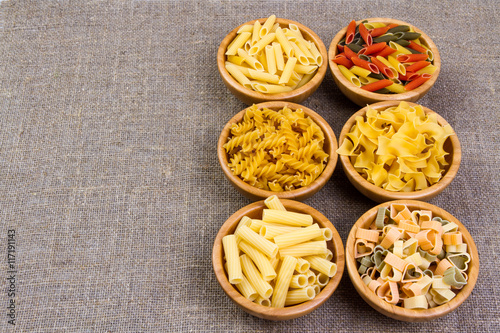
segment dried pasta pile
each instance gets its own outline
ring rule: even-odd
[[[222,240],[226,263],[225,267],[229,282],[237,288],[245,298],[258,304],[278,308],[298,304],[313,299],[337,272],[337,265],[332,261],[333,253],[328,248],[326,242],[333,238],[333,232],[328,228],[320,228],[311,215],[287,211],[277,196],[273,195],[264,201],[268,209],[263,210],[262,219],[251,219],[246,216],[242,218],[233,234],[224,236]]]
[[[276,15],[271,15],[262,26],[258,20],[252,25],[244,25],[237,31],[237,35],[228,47],[225,54],[227,58],[225,65],[226,70],[244,87],[263,93],[270,94],[288,92],[303,86],[312,78],[323,63],[323,59],[315,43],[305,39],[296,24],[291,24],[287,27],[282,27],[276,21]]]
[[[427,309],[447,303],[467,284],[468,277],[467,272],[471,257],[467,251],[467,244],[463,242],[462,235],[456,223],[432,215],[432,211],[418,210],[411,211],[405,204],[392,204],[388,207],[382,207],[378,210],[376,219],[368,229],[359,228],[356,233],[354,256],[358,264],[358,270],[365,285],[379,297],[391,304],[402,306],[409,309]]]
[[[446,139],[455,133],[450,125],[442,126],[437,123],[436,114],[426,114],[421,105],[411,106],[406,102],[402,102],[397,106],[378,111],[369,106],[365,117],[356,117],[356,123],[341,144],[337,151],[338,155],[349,156],[356,171],[371,183],[388,191],[401,192],[407,192],[424,189],[438,182],[442,177],[448,163],[445,158],[448,154],[443,147]]]
[[[246,109],[243,121],[231,125],[231,136],[223,146],[228,154],[229,166],[234,174],[249,184],[261,189],[273,191],[284,191],[291,190],[309,185],[321,174],[327,163],[329,156],[323,149],[325,138],[322,129],[300,109],[294,111],[287,107],[277,111],[267,108],[260,109],[254,105]]]

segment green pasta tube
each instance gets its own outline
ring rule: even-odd
[[[353,51],[353,52],[358,53],[363,47],[357,44],[352,43],[346,46]]]
[[[388,33],[402,32],[406,32],[410,30],[410,27],[407,25],[399,25],[395,27],[388,30]]]
[[[400,39],[409,40],[413,40],[417,39],[421,37],[421,33],[406,31],[408,32],[402,32],[402,37],[400,37]]]
[[[391,33],[386,33],[386,34],[379,36],[375,38],[373,38],[373,43],[377,43],[384,42],[386,43],[390,41],[394,41],[398,39],[398,37]]]

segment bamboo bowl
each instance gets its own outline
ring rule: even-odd
[[[440,181],[425,189],[411,192],[395,192],[386,190],[371,183],[361,176],[355,169],[348,156],[339,156],[344,171],[349,180],[357,190],[372,200],[379,203],[391,200],[418,200],[427,201],[433,198],[445,190],[451,183],[457,174],[461,160],[461,149],[459,140],[456,133],[445,140],[444,147],[445,151],[449,153],[445,160],[450,164],[445,167],[445,172]],[[340,146],[355,123],[356,123],[356,117],[365,115],[368,107],[364,107],[350,117],[343,127],[339,139]],[[379,110],[383,110],[389,107],[396,106],[401,102],[398,101],[386,101],[370,105],[370,107]],[[443,126],[449,124],[437,113],[438,123]],[[422,106],[427,115],[435,112],[423,106]],[[415,103],[407,102],[411,105],[416,105]]]
[[[232,118],[229,121],[224,127],[220,135],[217,146],[218,159],[224,174],[231,184],[242,194],[253,201],[262,200],[272,195],[276,195],[281,199],[290,199],[302,201],[310,197],[319,191],[328,181],[331,177],[336,166],[338,156],[336,152],[338,147],[336,137],[333,131],[329,125],[319,114],[308,108],[298,104],[281,101],[275,101],[262,103],[256,105],[259,109],[268,108],[275,110],[279,110],[286,106],[293,110],[302,109],[306,115],[312,118],[316,124],[320,126],[325,136],[325,140],[323,148],[326,153],[330,155],[326,167],[316,180],[309,185],[292,190],[280,192],[276,192],[260,189],[245,182],[239,177],[234,175],[228,165],[228,155],[223,146],[227,141],[230,134],[230,130],[231,124],[236,123],[242,120],[246,110],[241,111]]]
[[[264,201],[255,202],[242,208],[236,212],[223,224],[218,233],[214,242],[212,257],[212,261],[213,267],[217,280],[228,297],[239,307],[251,315],[264,319],[277,321],[293,319],[303,316],[310,313],[322,305],[330,298],[340,282],[344,269],[344,252],[342,240],[336,229],[332,224],[325,216],[315,209],[303,203],[291,200],[284,199],[280,200],[288,211],[310,214],[315,222],[322,228],[329,228],[333,234],[332,240],[327,242],[327,246],[334,254],[332,261],[336,263],[337,269],[335,276],[331,278],[329,282],[314,299],[297,305],[280,308],[273,308],[257,304],[243,297],[235,287],[229,283],[227,275],[224,268],[224,259],[222,242],[222,238],[227,235],[233,233],[240,220],[243,216],[247,216],[251,218],[261,218],[263,208],[266,208]]]
[[[346,244],[346,261],[347,269],[350,279],[360,296],[373,308],[379,312],[391,318],[403,321],[414,322],[429,321],[446,315],[458,308],[469,296],[472,292],[477,280],[479,271],[479,260],[477,248],[471,236],[463,224],[445,210],[431,204],[424,202],[409,200],[399,200],[377,205],[362,215],[356,222],[349,233]],[[467,251],[471,257],[471,261],[468,264],[468,282],[451,301],[442,305],[428,309],[406,309],[402,307],[390,304],[380,298],[364,284],[358,271],[356,260],[354,256],[355,236],[358,228],[368,228],[371,223],[375,220],[378,208],[388,206],[392,203],[406,204],[410,210],[420,209],[433,211],[433,216],[438,216],[449,221],[457,224],[463,235],[463,239],[467,246]]]
[[[434,54],[434,58],[433,63],[437,68],[430,79],[420,86],[408,92],[397,94],[381,94],[364,90],[356,86],[345,78],[338,68],[336,63],[333,62],[333,58],[338,54],[338,50],[337,46],[341,40],[345,37],[347,27],[345,27],[336,34],[329,47],[328,53],[329,65],[334,81],[344,95],[357,105],[362,106],[382,101],[405,101],[416,102],[421,98],[429,91],[436,81],[441,68],[441,60],[438,50],[436,46],[429,36],[419,29],[412,25],[403,21],[387,18],[367,18],[368,22],[382,22],[387,24],[394,23],[401,25],[407,25],[412,26],[415,32],[421,33],[420,39],[423,44],[429,47]],[[357,25],[364,20],[356,21]]]
[[[225,54],[227,47],[235,37],[239,29],[244,25],[253,25],[257,20],[253,20],[245,23],[237,27],[228,34],[222,41],[219,47],[217,55],[217,64],[219,73],[225,85],[239,100],[248,105],[269,101],[287,101],[296,103],[300,103],[309,97],[321,84],[327,71],[328,64],[327,59],[327,51],[324,44],[317,34],[307,27],[297,22],[286,19],[276,18],[276,22],[282,27],[284,27],[291,23],[297,25],[305,39],[309,41],[314,42],[323,58],[323,62],[309,82],[299,88],[288,92],[272,94],[266,94],[246,88],[233,78],[225,68],[225,64],[226,58]],[[262,25],[268,18],[262,18],[258,20]]]

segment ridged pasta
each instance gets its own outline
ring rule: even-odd
[[[306,116],[302,109],[292,110],[287,107],[277,111],[267,108],[259,109],[254,105],[246,109],[242,122],[231,124],[231,135],[223,147],[228,154],[229,166],[234,174],[238,176],[244,181],[255,187],[272,191],[286,191],[309,185],[319,176],[326,166],[330,155],[323,150],[324,140],[324,134],[319,126],[311,118]]]

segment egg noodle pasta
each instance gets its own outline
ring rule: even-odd
[[[399,192],[417,191],[428,188],[439,181],[442,177],[448,164],[446,158],[448,154],[443,147],[448,137],[455,135],[450,125],[440,126],[434,113],[426,114],[420,105],[411,106],[406,102],[400,102],[398,106],[390,107],[383,110],[375,110],[369,106],[365,117],[357,117],[355,123],[337,151],[340,155],[349,156],[351,162],[358,173],[369,182],[388,191]]]
[[[333,254],[327,247],[326,240],[316,241],[308,241],[324,233],[324,228],[313,222],[304,226],[290,226],[285,223],[277,224],[271,224],[258,218],[254,219],[245,216],[238,222],[237,235],[228,235],[223,238],[223,248],[226,261],[224,265],[228,278],[234,274],[230,272],[234,263],[229,264],[236,256],[241,268],[241,277],[237,279],[231,279],[232,283],[246,299],[260,305],[278,308],[298,304],[313,299],[328,283],[336,273],[336,264],[332,262]],[[263,201],[274,208],[266,208],[262,210],[299,214],[309,216],[303,220],[313,219],[309,214],[301,214],[289,211],[285,208],[277,196],[272,196]],[[263,229],[276,227],[285,232],[267,239],[257,234]],[[248,226],[249,220],[251,225],[255,225],[255,230]],[[235,241],[239,236],[240,242]],[[278,250],[277,254],[274,249]]]
[[[358,229],[355,235],[356,239],[372,245],[374,249],[372,253],[360,253],[357,257],[358,271],[364,284],[379,297],[389,303],[409,309],[426,309],[435,307],[448,302],[456,296],[463,286],[467,284],[467,272],[470,255],[466,252],[448,252],[443,240],[458,231],[454,227],[444,228],[452,223],[437,216],[432,216],[432,212],[417,209],[412,211],[404,204],[391,204],[387,207],[382,207],[378,209],[376,217],[369,229]],[[418,229],[413,232],[403,229],[400,225],[411,225]],[[380,233],[380,237],[370,237],[366,231],[376,231]],[[456,242],[462,244],[463,240],[457,236]]]
[[[313,41],[306,40],[297,26],[293,23],[283,28],[276,22],[276,15],[270,15],[262,25],[257,21],[252,25],[245,25],[238,30],[236,36],[226,50],[226,62],[225,66],[229,73],[241,84],[245,87],[266,94],[273,94],[285,92],[301,87],[311,79],[323,63],[323,59],[317,47]],[[254,75],[250,77],[248,71],[237,70],[228,64],[234,63],[234,55],[239,55],[238,64],[270,75],[263,75],[258,79],[262,83],[250,85],[240,75],[246,76],[248,80],[256,79]],[[274,75],[278,75],[278,80],[274,79]]]

